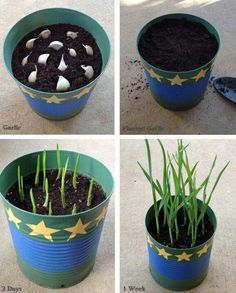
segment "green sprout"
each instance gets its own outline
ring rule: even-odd
[[[20,199],[20,202],[23,202],[24,198],[24,193],[23,180],[23,176],[21,176],[20,166],[18,166],[17,177],[18,175],[18,191]]]
[[[39,178],[40,168],[40,155],[38,155],[37,158],[36,175],[35,173],[35,186],[38,186],[39,182]]]
[[[72,211],[72,215],[77,213],[77,209],[76,202],[73,206]]]
[[[64,168],[62,170],[61,186],[61,200],[62,206],[64,209],[66,205],[65,200],[65,189],[64,191],[65,185],[65,178],[67,170],[69,159],[69,157],[68,157]]]
[[[35,203],[34,196],[32,188],[30,190],[30,198],[32,206],[32,213],[36,213],[36,207]]]
[[[49,204],[48,215],[52,215],[52,202],[50,200]]]
[[[59,145],[57,143],[57,153],[56,151],[57,163],[58,169],[57,180],[60,179],[62,170],[61,164],[61,160],[60,155]]]
[[[90,206],[91,205],[92,197],[92,193],[94,181],[93,177],[90,181],[89,190],[88,189],[87,200],[87,206]]]
[[[45,188],[46,174],[46,150],[44,150],[43,153],[43,190],[45,193]]]
[[[196,176],[198,161],[191,167],[186,148],[187,150],[188,145],[184,146],[182,140],[178,141],[178,147],[176,153],[170,155],[165,149],[160,140],[158,140],[161,149],[163,161],[163,165],[162,184],[159,179],[154,180],[152,176],[152,163],[150,147],[148,142],[146,139],[145,142],[147,151],[149,172],[148,172],[138,163],[148,181],[150,182],[153,196],[155,221],[156,221],[157,237],[159,239],[160,231],[160,225],[168,228],[170,245],[172,248],[179,239],[179,233],[180,229],[178,221],[178,214],[181,212],[184,218],[184,224],[187,228],[188,234],[191,239],[191,247],[195,246],[197,238],[198,227],[201,223],[201,230],[203,235],[205,232],[204,219],[208,205],[223,173],[229,164],[229,161],[218,174],[210,192],[208,194],[207,189],[212,172],[215,166],[217,157],[215,157],[207,177],[198,184],[197,183]],[[202,206],[198,206],[198,201],[197,197],[201,192],[203,196]],[[156,192],[160,196],[160,200],[157,204]],[[160,213],[161,211],[163,215],[163,221],[161,224]]]
[[[77,182],[76,181],[78,169],[79,166],[80,154],[78,154],[75,165],[73,174],[73,178],[72,183],[73,183],[73,187],[76,191],[77,186]]]
[[[45,200],[43,206],[43,207],[47,207],[48,206],[49,198],[48,184],[48,180],[46,177],[45,184],[45,194],[46,192]]]

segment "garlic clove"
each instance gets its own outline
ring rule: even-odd
[[[40,35],[43,39],[47,39],[51,34],[51,31],[48,29],[44,30],[40,33]]]
[[[56,90],[60,92],[61,91],[66,91],[70,86],[70,84],[68,80],[62,76],[59,76],[58,82],[57,83]]]
[[[26,44],[26,48],[28,49],[32,49],[34,45],[35,40],[39,38],[37,37],[38,38],[33,38],[27,41]]]
[[[93,50],[91,46],[82,44],[82,45],[85,49],[87,54],[93,56]]]
[[[38,63],[45,65],[46,65],[48,57],[51,55],[49,54],[41,54],[38,58]]]
[[[37,66],[35,66],[35,71],[32,71],[28,77],[28,82],[31,83],[35,83],[37,79]]]
[[[50,43],[48,47],[51,48],[52,48],[57,51],[63,47],[63,43],[62,43],[58,41],[54,41]]]
[[[59,65],[58,68],[60,71],[65,71],[68,66],[68,65],[65,64],[64,58],[64,54],[62,54],[61,60]]]
[[[72,48],[68,48],[69,52],[69,55],[73,57],[76,57],[77,55],[76,51]]]
[[[94,71],[92,66],[88,65],[89,66],[81,65],[81,68],[85,70],[85,76],[89,79],[91,79],[94,75]]]
[[[67,37],[74,39],[78,37],[78,32],[76,32],[68,31],[66,35],[67,35]]]
[[[30,55],[32,52],[30,52],[30,54],[23,58],[21,64],[23,66],[24,66],[28,63],[28,59]]]

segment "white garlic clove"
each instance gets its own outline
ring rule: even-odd
[[[34,45],[35,40],[39,39],[37,38],[33,38],[29,40],[26,42],[26,48],[28,49],[32,49]]]
[[[37,79],[37,66],[35,66],[35,71],[32,71],[28,77],[28,82],[31,83],[35,83]]]
[[[76,57],[77,55],[76,51],[72,48],[68,48],[69,52],[69,55],[73,57]]]
[[[68,80],[62,76],[59,76],[58,82],[57,83],[56,90],[60,92],[62,91],[66,91],[70,86],[70,84]]]
[[[85,49],[87,54],[93,56],[93,50],[91,46],[82,44],[82,45]]]
[[[25,66],[28,62],[28,59],[30,55],[32,52],[30,52],[30,54],[23,58],[21,64],[23,65],[21,66]]]
[[[68,31],[66,35],[68,35],[66,36],[73,39],[77,38],[78,34],[78,32],[76,32]]]
[[[52,48],[57,51],[63,47],[63,43],[62,43],[58,41],[54,41],[50,43],[48,47],[51,48]]]
[[[51,55],[49,54],[41,54],[38,58],[38,63],[45,65],[46,65],[48,57]]]
[[[65,71],[68,66],[68,65],[65,64],[64,57],[64,53],[61,58],[60,65],[59,63],[58,69],[61,71]]]
[[[89,79],[91,79],[94,75],[94,71],[92,66],[88,65],[89,66],[81,65],[81,68],[85,70],[85,76]]]
[[[40,35],[43,39],[47,39],[51,34],[51,31],[48,29],[44,30],[40,33]]]

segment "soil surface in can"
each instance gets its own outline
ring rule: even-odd
[[[106,196],[102,188],[98,183],[94,181],[92,192],[92,196],[91,205],[87,207],[87,197],[91,178],[78,174],[76,179],[78,188],[74,189],[73,184],[73,172],[68,171],[65,178],[65,199],[66,207],[64,208],[62,207],[61,196],[61,179],[57,179],[58,170],[52,170],[46,172],[46,176],[48,180],[49,192],[49,200],[52,204],[52,215],[62,215],[71,214],[74,204],[76,204],[77,212],[82,212],[90,209],[96,206],[105,200]],[[39,178],[39,182],[38,186],[35,186],[35,174],[30,175],[24,178],[23,182],[24,190],[24,199],[21,203],[18,188],[18,184],[17,182],[11,187],[6,196],[6,199],[11,203],[19,208],[27,211],[32,212],[32,204],[30,198],[30,190],[32,187],[36,206],[36,210],[37,214],[48,214],[49,210],[48,207],[43,207],[45,200],[46,194],[43,190],[43,174],[41,171]]]
[[[208,63],[216,54],[219,46],[217,40],[214,35],[209,32],[201,23],[191,22],[184,18],[182,19],[166,19],[152,25],[140,38],[138,46],[140,54],[147,62],[156,67],[168,71],[187,71],[196,69]]]

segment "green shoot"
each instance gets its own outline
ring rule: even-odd
[[[73,174],[73,178],[72,183],[73,181],[73,187],[76,191],[77,187],[77,183],[76,181],[78,169],[79,166],[80,154],[78,154],[75,165]]]
[[[49,204],[48,215],[52,215],[52,202],[50,200]]]
[[[18,180],[18,190],[20,201],[21,202],[23,202],[24,198],[24,193],[23,180],[23,176],[21,176],[20,166],[18,166],[17,174]]]
[[[69,159],[69,157],[68,157],[64,168],[62,170],[61,186],[61,200],[62,206],[64,209],[66,205],[65,200],[65,178],[67,170]]]
[[[87,206],[90,206],[91,205],[92,197],[92,193],[94,181],[93,177],[90,181],[89,190],[88,189],[87,200]]]
[[[158,142],[161,150],[163,163],[162,184],[160,179],[153,179],[152,174],[152,161],[149,143],[146,139],[145,142],[147,151],[148,165],[149,173],[138,163],[140,167],[151,186],[153,200],[154,214],[156,222],[157,232],[157,240],[158,240],[160,229],[159,231],[160,213],[163,215],[163,221],[162,226],[166,228],[169,233],[169,246],[174,247],[179,238],[180,233],[183,225],[185,226],[191,239],[191,247],[196,245],[198,229],[201,222],[202,235],[205,232],[204,219],[209,204],[213,194],[219,182],[229,163],[227,163],[219,173],[210,192],[208,194],[207,190],[216,162],[217,157],[215,157],[207,176],[199,185],[197,182],[197,171],[198,161],[192,167],[188,158],[187,149],[188,145],[183,145],[182,140],[179,140],[177,150],[172,156],[165,149],[161,141],[159,139]],[[198,194],[202,194],[203,200],[201,204],[198,203]],[[156,192],[160,197],[159,204],[157,204]],[[178,217],[181,212],[182,217]],[[181,219],[181,223],[179,223],[179,219]]]
[[[73,206],[72,213],[72,215],[77,213],[77,209],[76,202]]]
[[[39,182],[39,178],[40,168],[40,155],[38,155],[37,158],[36,175],[35,173],[35,186],[38,186]]]
[[[49,198],[48,184],[48,180],[46,177],[45,184],[45,190],[46,196],[45,197],[45,201],[43,205],[45,207],[47,207],[48,206]]]
[[[46,150],[44,150],[43,153],[43,192],[45,192],[45,188],[46,174]]]
[[[32,188],[30,190],[30,198],[32,206],[32,213],[36,213],[36,207],[35,203],[34,196]]]
[[[60,179],[62,170],[61,164],[61,160],[60,155],[59,145],[57,143],[57,153],[56,151],[57,163],[58,169],[57,180]]]

